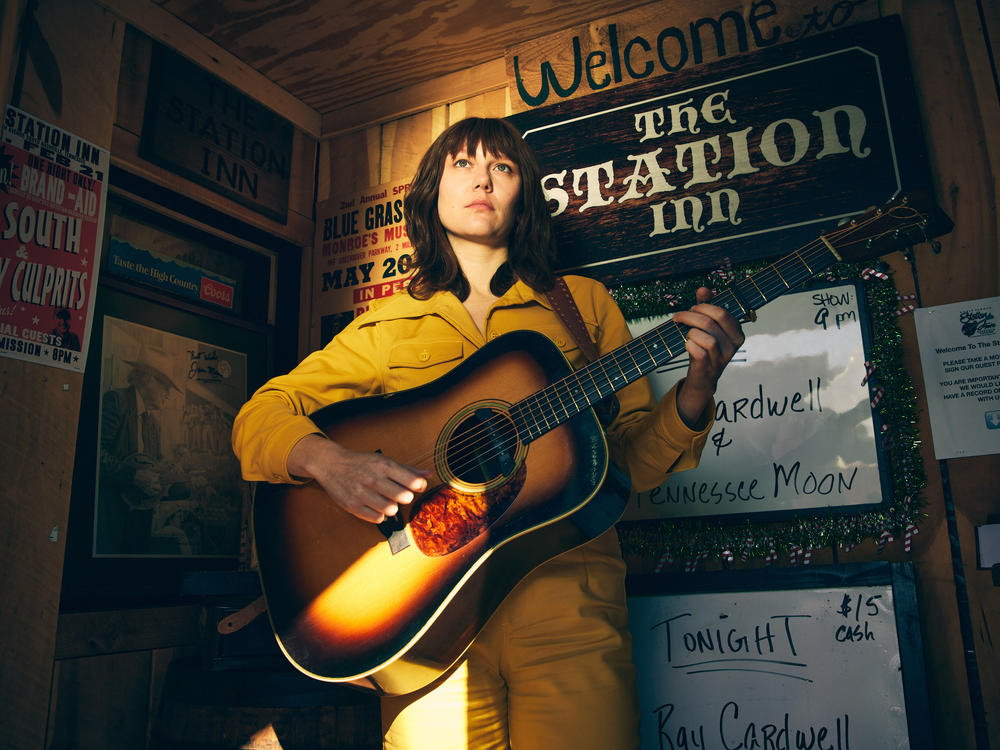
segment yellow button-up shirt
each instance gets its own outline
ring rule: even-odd
[[[241,408],[234,423],[233,444],[246,480],[293,483],[286,466],[289,451],[303,436],[320,432],[308,415],[329,404],[346,399],[401,390],[421,385],[444,375],[470,354],[504,333],[521,329],[540,331],[557,345],[575,369],[587,364],[582,352],[546,297],[518,281],[490,309],[482,332],[462,304],[451,292],[438,292],[427,300],[418,300],[401,291],[355,319],[325,347],[308,356],[290,373],[271,379]],[[676,386],[657,403],[645,377],[618,391],[620,410],[606,432],[613,461],[630,475],[634,491],[645,491],[660,484],[670,472],[695,467],[708,435],[715,407],[710,406],[697,430],[688,429],[677,412]],[[604,285],[582,276],[567,276],[567,283],[599,351],[604,354],[628,342],[631,338],[624,317]]]

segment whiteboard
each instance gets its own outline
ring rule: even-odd
[[[883,564],[865,568],[861,583],[843,579],[815,587],[797,587],[788,570],[780,590],[740,590],[741,574],[763,578],[758,570],[725,573],[733,590],[697,592],[629,594],[628,608],[636,662],[641,720],[642,750],[673,748],[728,749],[737,748],[929,748],[922,649],[913,624],[918,621],[910,567],[894,566],[905,574],[890,577]]]
[[[716,396],[716,420],[697,469],[676,473],[656,489],[631,495],[624,516],[625,520],[776,513],[843,507],[854,510],[881,503],[886,495],[869,387],[866,383],[863,302],[853,282],[784,295],[758,312],[758,321],[744,324],[747,340],[721,377]],[[679,357],[648,376],[658,398],[686,374],[687,356]],[[629,328],[635,337],[667,320],[669,316],[632,321]]]

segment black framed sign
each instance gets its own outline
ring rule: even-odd
[[[154,43],[140,149],[141,156],[211,189],[281,223],[286,222],[294,129],[291,123],[165,46]]]
[[[63,589],[64,604],[113,600],[168,600],[178,595],[183,574],[195,570],[236,569],[241,550],[241,536],[249,490],[230,447],[232,420],[250,390],[265,380],[268,343],[266,331],[196,314],[105,282],[98,292],[91,358],[85,371]]]
[[[932,748],[927,693],[913,566],[907,563],[865,563],[811,568],[732,571],[671,576],[659,575],[630,577],[628,603],[638,677],[642,750],[669,748]]]
[[[930,179],[900,21],[890,17],[627,86],[511,116],[542,164],[543,186],[556,222],[561,269],[595,277],[611,285],[677,275],[783,254],[833,226],[837,221],[882,204],[902,192],[928,188]]]

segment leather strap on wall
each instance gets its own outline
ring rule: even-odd
[[[266,611],[267,607],[265,597],[261,595],[247,606],[223,619],[216,626],[217,632],[224,635],[238,631],[244,627],[261,614]]]

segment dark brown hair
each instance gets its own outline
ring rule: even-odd
[[[555,245],[550,214],[542,191],[540,169],[533,153],[514,126],[505,120],[496,118],[467,118],[452,125],[437,138],[422,158],[404,201],[404,215],[413,252],[414,275],[409,284],[409,293],[419,299],[426,299],[436,291],[447,290],[464,300],[469,294],[469,285],[460,267],[437,213],[438,191],[445,160],[463,150],[473,154],[480,144],[489,153],[506,157],[514,163],[521,176],[521,187],[514,223],[508,241],[508,260],[491,279],[491,290],[499,297],[517,278],[539,292],[549,291],[554,282]]]

